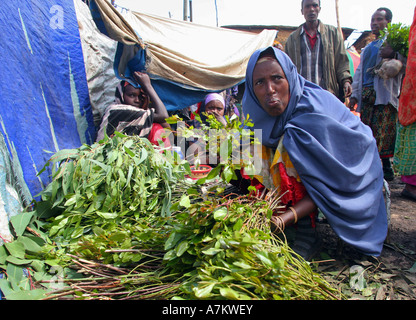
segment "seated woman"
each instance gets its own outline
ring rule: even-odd
[[[226,127],[225,112],[225,100],[221,94],[217,93],[209,93],[204,99],[201,103],[197,111],[201,117],[201,121],[205,123],[207,119],[206,114],[214,115],[217,120]],[[199,127],[200,123],[197,121],[195,121],[195,127]]]
[[[196,113],[200,115],[201,122],[195,119],[193,122],[194,128],[198,129],[202,129],[201,123],[208,125],[207,120],[209,115],[213,115],[224,128],[227,124],[225,117],[225,101],[222,95],[217,93],[211,93],[206,95],[204,99],[200,104],[198,109]],[[208,164],[212,166],[216,166],[219,162],[220,158],[218,154],[216,156],[216,162],[210,161],[210,156],[209,151],[206,150],[206,145],[205,141],[194,138],[188,141],[189,145],[187,152],[187,158],[191,163],[195,163],[198,158],[201,164]],[[212,154],[211,159],[212,160]]]
[[[317,241],[310,216],[320,209],[337,235],[344,241],[367,255],[380,256],[387,233],[387,217],[383,194],[383,171],[376,144],[371,131],[336,98],[331,94],[301,77],[288,56],[280,50],[270,47],[255,52],[250,58],[246,73],[246,88],[242,102],[244,115],[249,115],[254,124],[253,129],[262,129],[262,139],[261,156],[263,161],[256,177],[268,190],[277,190],[282,194],[286,192],[281,199],[287,209],[272,217],[273,225],[278,232],[295,223],[295,239],[292,248],[306,259],[310,259],[316,248]]]
[[[96,140],[99,141],[104,138],[104,132],[110,137],[116,131],[121,132],[127,135],[137,135],[148,138],[151,143],[158,145],[158,141],[162,140],[165,147],[171,146],[169,140],[161,136],[165,128],[169,128],[165,119],[169,117],[167,110],[151,84],[149,76],[145,73],[135,71],[134,76],[140,87],[136,88],[127,81],[121,81],[117,87],[115,95],[115,104],[110,105],[105,111]],[[151,108],[148,107],[152,101]]]

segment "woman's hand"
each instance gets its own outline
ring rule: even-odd
[[[136,80],[142,88],[148,95],[150,99],[153,103],[152,105],[155,110],[154,117],[154,122],[159,123],[165,123],[169,115],[164,104],[154,89],[151,83],[150,78],[147,73],[136,71],[133,75]]]
[[[291,208],[287,210],[282,214],[278,216],[272,216],[271,220],[272,224],[271,230],[275,233],[279,233],[283,231],[285,227],[295,223],[299,220],[303,218],[316,211],[317,207],[309,195],[305,195],[305,197],[303,198]]]
[[[151,87],[151,83],[150,78],[147,73],[137,71],[133,73],[133,75],[135,79],[142,88],[143,88],[146,92],[148,88]]]
[[[216,111],[212,113],[215,117],[222,125],[227,126],[227,123],[224,117],[225,116],[223,116],[219,114]]]

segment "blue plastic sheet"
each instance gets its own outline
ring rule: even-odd
[[[154,75],[150,74],[152,85],[168,111],[177,111],[202,101],[207,94],[214,91],[207,91],[196,88],[192,88],[188,86],[161,78]],[[119,42],[114,60],[114,70],[116,77],[122,80],[126,80],[134,86],[138,86],[137,82],[134,80],[133,73],[136,71],[142,71],[146,70],[146,51],[138,46],[137,47],[137,53],[127,64],[122,75],[118,73],[120,61],[123,51],[125,45]],[[97,18],[97,26],[100,26],[100,18]],[[101,29],[106,33],[105,29]]]
[[[5,140],[12,159],[20,164],[26,184],[34,198],[50,181],[51,168],[39,176],[37,175],[51,155],[61,149],[78,147],[83,143],[92,143],[96,135],[90,102],[77,20],[73,2],[61,0],[47,1],[4,1],[0,3],[0,23],[1,27],[0,56],[1,91],[0,102],[0,131]]]

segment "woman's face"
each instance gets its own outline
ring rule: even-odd
[[[212,114],[218,116],[224,116],[224,107],[222,103],[218,100],[211,100],[205,107],[205,112],[209,114]]]
[[[139,108],[143,108],[144,103],[144,99],[143,94],[140,88],[136,88],[131,85],[127,85],[124,90],[123,98],[125,104],[131,105]]]
[[[266,59],[259,59],[259,61],[256,65],[253,72],[253,86],[254,92],[263,109],[271,116],[280,116],[285,110],[288,105],[290,96],[289,88],[289,84],[283,71],[283,70],[277,60],[272,58],[268,58]]]

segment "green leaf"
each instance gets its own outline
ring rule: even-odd
[[[218,253],[223,251],[223,249],[215,248],[208,248],[210,249],[202,250],[202,252],[203,254],[213,256],[211,255],[216,255]]]
[[[113,219],[117,218],[118,214],[117,213],[105,212],[98,212],[97,210],[96,214],[101,217],[105,219]]]
[[[223,166],[219,165],[215,167],[211,170],[206,178],[206,180],[210,180],[215,178],[220,174],[222,167]]]
[[[256,252],[256,256],[260,259],[263,264],[267,266],[272,268],[273,267],[273,263],[271,259],[269,258],[267,253],[265,252]]]
[[[8,263],[6,269],[7,276],[12,288],[14,289],[18,289],[18,284],[22,281],[23,277],[23,267],[14,264]]]
[[[180,242],[178,246],[176,248],[176,253],[177,257],[179,257],[183,255],[188,249],[189,248],[189,244],[187,240],[186,242],[185,240],[181,242]]]
[[[35,254],[40,252],[42,251],[42,247],[36,242],[30,238],[28,237],[20,237],[19,240],[24,246],[26,252],[35,253]]]
[[[0,265],[5,264],[6,259],[9,255],[4,245],[3,245],[1,246],[0,247]]]
[[[234,225],[233,228],[234,231],[240,231],[244,223],[243,218],[242,220],[241,218],[237,220]]]
[[[349,274],[350,279],[349,283],[351,288],[355,290],[360,291],[364,290],[367,286],[367,282],[365,277],[366,273],[364,268],[362,266],[358,265],[354,265],[350,267]]]
[[[12,241],[14,242],[6,243],[4,245],[10,254],[11,255],[15,257],[23,259],[25,256],[25,249],[24,244],[18,241]]]
[[[76,204],[77,200],[77,195],[75,194],[70,197],[68,199],[65,203],[64,206],[68,207],[72,205]]]
[[[14,292],[11,286],[11,284],[8,280],[4,279],[0,279],[0,289],[2,292],[4,296],[8,296],[8,295],[13,293]]]
[[[223,172],[224,181],[229,182],[233,179],[234,175],[234,171],[230,166],[226,166]]]
[[[193,288],[194,293],[196,297],[200,299],[204,299],[208,298],[212,296],[211,292],[215,285],[215,283],[212,283],[207,286],[200,288],[199,287]]]
[[[252,267],[248,264],[243,261],[237,261],[232,264],[243,269],[251,269]]]
[[[164,256],[162,260],[169,261],[176,258],[176,253],[174,249],[167,251]]]
[[[124,149],[127,154],[133,158],[134,156],[135,158],[135,153],[130,150],[127,146],[124,146]]]
[[[18,237],[22,235],[30,222],[33,216],[33,212],[23,212],[21,213],[16,215],[10,218],[10,221],[13,227],[15,232]]]
[[[136,162],[136,165],[138,165],[145,161],[147,159],[148,155],[148,151],[144,148],[142,148],[141,151],[141,156],[138,162]]]
[[[88,160],[96,164],[100,167],[107,173],[110,171],[111,167],[111,166],[105,164],[94,159],[90,159]]]
[[[18,258],[13,256],[8,256],[6,260],[8,260],[6,261],[15,265],[27,265],[31,263],[32,263],[33,260],[23,259]]]
[[[46,291],[42,289],[33,289],[35,290],[16,291],[7,295],[5,295],[6,300],[39,300],[46,296]]]
[[[48,201],[39,201],[41,202],[36,202],[35,211],[32,211],[32,212],[35,216],[39,218],[46,219],[56,215],[60,213],[59,212],[56,208],[54,209],[52,209],[52,204]]]
[[[173,248],[178,243],[179,239],[180,241],[183,237],[184,236],[179,233],[174,232],[172,233],[171,233],[169,237],[166,241],[164,247],[165,250],[169,250]]]
[[[187,208],[191,207],[189,206],[191,205],[189,196],[185,195],[183,197],[182,195],[180,202],[179,201],[180,206]]]
[[[220,288],[220,294],[224,297],[228,299],[234,300],[238,300],[239,296],[237,292],[230,288]]]
[[[53,155],[53,157],[52,158],[55,163],[58,163],[64,160],[76,158],[78,155],[78,150],[76,149],[63,149],[58,151]]]
[[[226,207],[222,207],[214,211],[214,219],[218,221],[222,221],[227,216],[228,212]]]
[[[78,227],[80,228],[76,228],[73,232],[72,231],[71,238],[74,239],[81,237],[83,234],[84,228]]]

